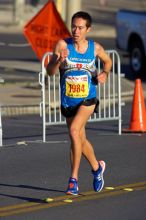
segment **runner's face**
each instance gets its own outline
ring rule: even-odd
[[[81,18],[75,18],[72,23],[71,30],[72,28],[72,35],[75,42],[77,42],[81,41],[85,39],[88,32],[89,32],[90,28],[87,28],[86,24],[86,20],[85,20]]]

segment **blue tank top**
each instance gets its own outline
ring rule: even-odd
[[[64,107],[68,107],[75,106],[87,99],[95,98],[96,96],[96,85],[93,79],[93,76],[97,75],[97,72],[95,62],[94,47],[94,43],[92,40],[88,40],[88,47],[85,53],[83,54],[77,52],[73,44],[73,42],[71,38],[67,39],[66,38],[67,48],[69,51],[69,55],[68,55],[60,69],[60,73],[61,97],[61,105]]]

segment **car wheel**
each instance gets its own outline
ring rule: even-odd
[[[146,71],[146,62],[145,60],[146,58],[143,45],[142,44],[140,41],[136,41],[132,42],[132,43],[130,47],[130,65],[132,70],[135,75],[140,74],[140,75],[144,74],[144,71]]]

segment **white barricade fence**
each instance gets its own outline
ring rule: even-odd
[[[109,75],[108,79],[106,83],[102,85],[98,84],[97,89],[97,97],[100,103],[98,113],[94,113],[89,120],[90,122],[101,121],[118,120],[118,133],[121,134],[121,125],[122,121],[121,116],[121,105],[122,107],[121,98],[121,66],[119,54],[114,50],[108,50],[107,52],[111,58],[113,63],[112,69]],[[42,116],[43,126],[43,142],[47,141],[46,140],[46,126],[51,125],[57,125],[65,123],[65,118],[61,115],[60,104],[60,77],[59,72],[55,75],[50,77],[46,76],[46,72],[45,63],[49,63],[49,59],[52,54],[48,52],[43,56],[42,63],[42,72],[39,73],[39,82],[41,86],[41,91],[40,114],[41,118]],[[98,58],[97,63],[98,73],[102,68],[102,63]]]
[[[2,118],[1,105],[0,106],[0,148],[2,145],[2,136],[3,132],[2,131]],[[1,77],[0,79],[0,83],[4,83],[4,81]]]
[[[2,119],[1,114],[1,105],[0,107],[0,148],[2,145],[2,120],[1,117]]]

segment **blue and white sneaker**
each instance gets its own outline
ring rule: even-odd
[[[68,187],[66,193],[68,195],[78,195],[78,191],[79,191],[78,187],[78,183],[76,179],[71,177],[70,178],[68,183]]]
[[[106,165],[104,161],[99,161],[99,167],[97,171],[93,171],[92,169],[92,173],[94,177],[93,181],[93,185],[94,191],[99,192],[103,189],[104,183],[103,174],[105,170]]]

